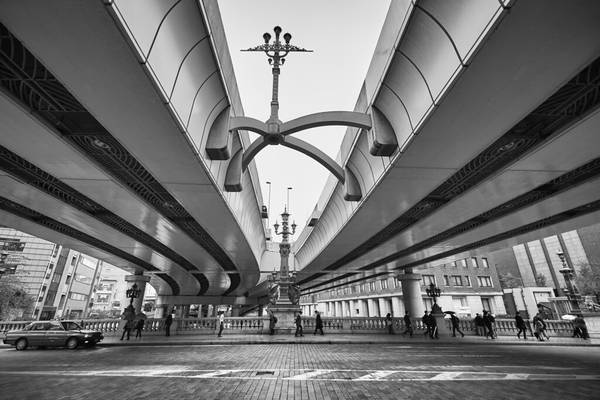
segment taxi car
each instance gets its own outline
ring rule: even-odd
[[[82,329],[79,324],[73,321],[33,321],[22,329],[18,330],[13,330],[6,332],[3,340],[5,344],[14,345],[17,350],[24,350],[30,346],[65,347],[69,349],[75,349],[81,345],[93,346],[104,338],[102,332]]]

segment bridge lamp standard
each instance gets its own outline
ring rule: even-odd
[[[140,291],[136,283],[134,283],[131,287],[130,289],[126,290],[126,297],[130,299],[130,306],[133,307],[133,303],[134,299],[138,298],[140,294]]]
[[[436,298],[441,296],[441,289],[437,287],[434,283],[430,283],[429,287],[426,288],[426,295],[432,298],[434,303],[431,308],[431,313],[434,314],[434,313],[438,314],[442,312],[442,311],[441,307],[437,304]]]
[[[567,288],[567,297],[571,305],[571,312],[576,314],[580,312],[581,308],[580,307],[581,297],[578,290],[573,281],[575,274],[575,270],[569,265],[565,255],[563,251],[558,251],[557,255],[560,259],[562,264],[562,268],[558,271],[563,275]]]

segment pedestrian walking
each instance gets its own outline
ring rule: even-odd
[[[453,337],[456,337],[456,332],[460,333],[462,338],[463,336],[464,338],[464,334],[460,329],[460,320],[455,314],[451,314],[451,320],[453,332]]]
[[[476,331],[477,336],[484,336],[485,334],[485,325],[483,319],[483,318],[480,313],[476,313],[476,317],[474,319],[474,323]]]
[[[139,318],[136,323],[135,326],[136,335],[135,336],[137,339],[138,337],[141,338],[142,336],[142,331],[144,327],[144,324],[145,322],[143,318]]]
[[[546,332],[547,327],[542,314],[538,312],[534,317],[533,319],[533,323],[535,331],[534,336],[535,334],[539,341],[544,341],[544,337],[547,341],[548,340],[550,339]]]
[[[387,313],[387,314],[385,318],[385,324],[388,331],[388,334],[393,334],[393,322],[392,318],[391,313]]]
[[[173,320],[172,314],[169,313],[165,319],[165,330],[166,330],[165,334],[166,336],[170,336],[170,328],[172,324]]]
[[[411,338],[413,335],[413,331],[412,322],[408,311],[406,311],[404,316],[403,318],[404,322],[405,330],[403,333],[404,336],[407,333],[409,333]]]
[[[314,335],[316,335],[318,330],[321,333],[319,334],[324,335],[323,328],[323,322],[319,311],[315,310],[315,328]]]
[[[493,325],[495,321],[495,319],[491,313],[485,310],[483,312],[483,321],[485,329],[485,334],[486,338],[490,337],[491,339],[495,339],[496,337],[493,327]]]
[[[219,315],[219,328],[218,337],[222,337],[222,333],[224,328],[224,323],[225,319],[224,315],[226,314],[224,312],[220,312]]]
[[[431,328],[429,315],[427,310],[425,310],[424,314],[421,319],[425,329],[424,334],[424,336],[430,336],[431,338]]]
[[[521,315],[519,311],[517,311],[515,315],[515,323],[517,330],[518,328],[517,336],[520,340],[520,334],[523,333],[523,340],[527,340],[526,332],[527,330],[525,322]]]
[[[590,338],[589,337],[589,336],[586,324],[582,314],[578,314],[574,320],[573,321],[574,330],[573,333],[573,337],[579,337],[585,340]]]
[[[431,312],[428,319],[429,320],[430,332],[430,338],[433,339],[439,339],[437,322],[433,314]]]
[[[301,314],[302,316],[302,311],[299,311],[296,316],[295,321],[296,329],[295,333],[295,337],[301,336],[305,336],[303,334],[302,319]]]
[[[126,335],[127,337],[126,341],[127,340],[130,340],[130,335],[133,321],[129,320],[125,320],[124,319],[125,323],[123,326],[123,331],[120,340],[123,340]]]
[[[275,326],[277,322],[277,318],[270,309],[268,312],[269,316],[269,325],[270,335],[274,335],[275,331]]]

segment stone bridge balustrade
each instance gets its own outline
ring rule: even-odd
[[[384,317],[322,317],[323,327],[326,334],[344,333],[369,334],[379,334],[388,333]],[[175,335],[214,335],[219,328],[217,316],[208,318],[174,318],[171,333]],[[268,334],[269,317],[225,317],[224,334]],[[86,329],[102,331],[105,336],[116,336],[120,334],[122,327],[120,319],[90,319],[77,321]],[[547,330],[550,336],[565,337],[571,337],[573,330],[573,325],[571,321],[555,320],[546,320]],[[514,319],[503,319],[497,318],[494,327],[498,336],[515,336],[517,331]],[[143,330],[143,335],[164,335],[164,319],[147,318]],[[0,321],[0,334],[8,330],[21,329],[32,321]],[[472,319],[460,319],[460,329],[467,335],[475,335],[475,326]],[[302,321],[305,332],[315,331],[315,317],[303,317]],[[403,318],[392,318],[394,333],[399,334],[405,330]],[[412,321],[415,334],[423,333],[425,329],[421,319],[417,318]],[[593,337],[599,337],[600,333],[588,325],[589,334]],[[446,323],[451,331],[451,322],[447,318]],[[525,322],[531,327],[530,321]]]

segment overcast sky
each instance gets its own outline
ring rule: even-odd
[[[311,113],[326,111],[352,111],[364,79],[389,6],[390,0],[301,0],[218,0],[245,115],[266,121],[270,114],[272,74],[264,53],[239,52],[263,43],[262,34],[268,31],[274,38],[273,27],[280,25],[284,31],[292,34],[291,44],[313,50],[313,53],[290,53],[281,69],[279,92],[279,117],[283,122]],[[330,172],[308,157],[282,146],[268,146],[255,157],[265,204],[269,202],[268,181],[272,182],[270,205],[271,225],[278,220],[286,202],[286,188],[290,186],[290,211],[298,226],[296,237],[304,227],[315,205]],[[340,127],[322,127],[294,134],[294,136],[313,144],[335,159],[346,128]],[[252,141],[258,136],[251,133]]]

